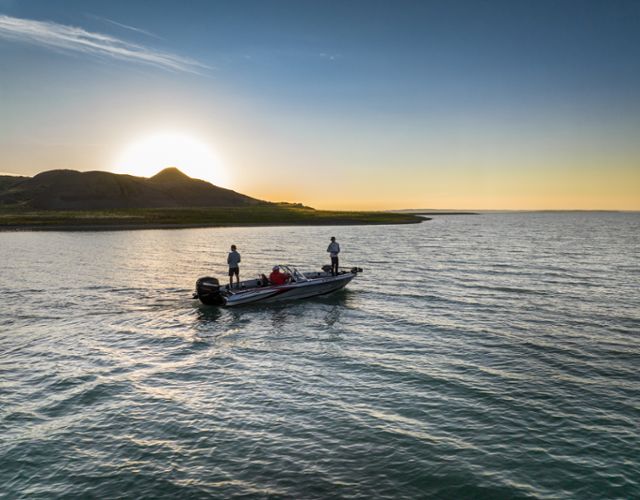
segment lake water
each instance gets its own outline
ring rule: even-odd
[[[226,228],[97,232],[28,232],[0,234],[0,498],[220,497],[325,498],[639,498],[640,490],[640,214],[589,213],[440,216],[424,224],[404,226]],[[201,306],[190,298],[196,278],[207,274],[224,278],[226,253],[233,242],[242,255],[242,276],[247,278],[285,262],[313,271],[328,260],[325,250],[333,234],[340,241],[344,265],[359,265],[366,272],[334,296],[280,305],[229,309]]]

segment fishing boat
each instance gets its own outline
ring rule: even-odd
[[[274,285],[264,274],[255,279],[243,281],[236,285],[220,285],[218,279],[211,277],[203,277],[198,279],[196,283],[196,291],[192,297],[198,299],[204,304],[228,307],[258,303],[272,303],[286,300],[301,299],[332,293],[343,288],[363,270],[357,266],[347,270],[342,269],[335,275],[331,274],[330,266],[324,266],[320,272],[300,272],[294,267],[280,264],[277,268],[288,277],[288,282],[280,285]]]

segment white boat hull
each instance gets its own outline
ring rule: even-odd
[[[327,272],[300,273],[294,270],[292,282],[281,285],[272,285],[265,283],[262,279],[243,281],[239,287],[220,286],[217,279],[208,277],[199,279],[196,284],[196,292],[193,298],[199,298],[204,304],[228,307],[258,303],[271,303],[290,300],[302,299],[332,293],[345,287],[362,269],[354,268],[350,271],[343,271],[334,276]]]
[[[242,305],[259,302],[264,303],[270,303],[288,300],[302,299],[322,295],[328,294],[343,288],[355,277],[355,274],[346,274],[333,277],[320,279],[299,283],[294,283],[278,286],[271,286],[261,289],[241,290],[233,293],[226,297],[225,306],[229,307],[238,305]]]

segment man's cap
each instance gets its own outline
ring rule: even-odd
[[[274,266],[272,269],[273,271],[277,271],[279,268],[278,266]]]

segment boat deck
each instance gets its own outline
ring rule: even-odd
[[[220,290],[225,293],[231,295],[242,292],[274,286],[269,281],[265,274],[261,277],[253,279],[240,281],[239,285],[235,285],[231,286],[228,284],[220,286]],[[299,283],[322,278],[330,278],[334,276],[329,272],[319,271],[321,272],[311,272],[299,273],[288,283],[285,285],[290,285],[293,283]],[[340,271],[337,276],[348,274],[352,274],[345,271]]]

